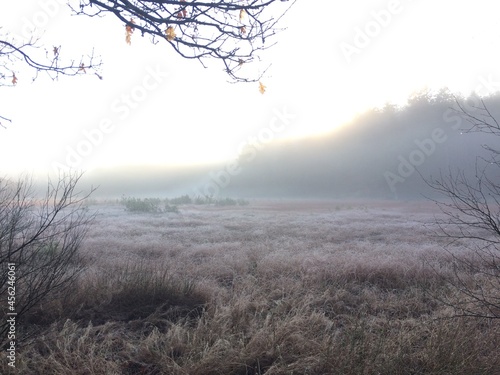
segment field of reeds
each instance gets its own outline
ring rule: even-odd
[[[128,212],[119,204],[93,204],[88,208],[100,211],[82,247],[82,260],[87,266],[75,286],[30,312],[19,325],[26,337],[18,349],[15,372],[8,366],[5,352],[0,355],[0,373],[76,375],[107,374],[166,374],[207,375],[284,374],[500,374],[500,326],[498,320],[453,317],[453,310],[441,302],[452,292],[447,283],[447,276],[451,275],[450,252],[465,252],[459,242],[450,247],[447,240],[433,235],[433,222],[440,212],[429,202],[259,201],[242,206],[182,205],[177,212],[147,213]]]

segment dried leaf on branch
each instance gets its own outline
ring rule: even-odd
[[[176,35],[173,27],[171,26],[170,26],[166,29],[165,34],[166,32],[166,39],[169,41],[173,41],[176,37]]]
[[[130,21],[126,26],[126,43],[130,45],[131,45],[131,37],[135,29],[135,27],[133,26],[135,23],[136,22],[132,19],[130,19]]]
[[[263,84],[263,83],[259,81],[259,92],[262,94],[264,94],[266,90],[266,86],[264,85]]]

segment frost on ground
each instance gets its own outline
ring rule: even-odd
[[[434,374],[495,374],[498,368],[499,326],[496,321],[450,318],[450,309],[438,300],[449,292],[443,277],[451,273],[449,252],[442,250],[449,242],[433,235],[433,224],[440,211],[430,202],[259,201],[243,207],[225,207],[182,205],[179,213],[148,214],[126,212],[120,205],[102,204],[89,206],[100,212],[81,250],[88,265],[78,288],[50,307],[51,314],[40,312],[39,339],[32,340],[19,355],[23,373],[135,374]],[[458,242],[448,251],[465,252]],[[8,373],[9,369],[0,366],[0,372]]]
[[[122,263],[151,261],[164,264],[173,272],[189,275],[200,280],[226,275],[241,276],[250,261],[255,267],[255,272],[280,273],[282,267],[313,275],[319,271],[348,273],[365,266],[374,270],[393,268],[400,270],[422,268],[424,255],[439,254],[441,245],[438,238],[433,238],[427,225],[431,224],[438,213],[432,204],[426,202],[412,204],[341,202],[262,202],[243,207],[224,208],[200,206],[183,207],[179,214],[129,214],[119,206],[99,207],[100,215],[85,243],[84,251],[98,266],[115,265]]]

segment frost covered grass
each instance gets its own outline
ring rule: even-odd
[[[125,212],[121,206],[96,205],[101,212],[84,245],[83,256],[89,267],[76,289],[62,295],[53,304],[33,313],[23,327],[33,333],[19,351],[17,369],[22,374],[354,374],[499,374],[500,327],[497,321],[450,318],[450,310],[435,299],[448,292],[443,278],[449,271],[449,254],[443,251],[444,241],[433,236],[428,226],[439,212],[429,203],[280,201],[254,202],[247,206],[183,206],[178,213],[153,214]],[[2,356],[0,373],[10,373]]]

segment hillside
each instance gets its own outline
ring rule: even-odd
[[[454,98],[449,95],[441,94],[437,96],[422,95],[412,98],[407,105],[401,108],[389,105],[382,109],[373,109],[359,116],[350,123],[321,137],[267,144],[262,150],[248,147],[242,151],[237,161],[238,173],[229,176],[224,165],[215,165],[208,167],[170,169],[154,168],[142,168],[105,171],[90,173],[88,178],[101,186],[100,193],[109,195],[134,194],[156,194],[164,196],[179,194],[257,197],[385,198],[392,199],[415,199],[432,193],[422,179],[460,169],[473,177],[477,156],[485,153],[481,145],[499,141],[493,137],[480,133],[466,133],[471,126],[452,109],[457,107]],[[494,118],[500,118],[500,94],[483,99]],[[459,99],[471,110],[481,102],[472,97]]]

